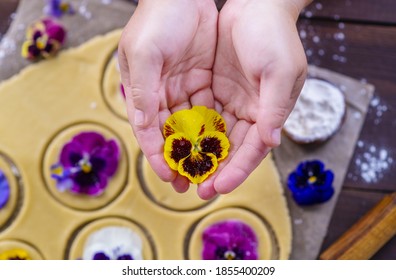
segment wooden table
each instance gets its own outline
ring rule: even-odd
[[[396,159],[396,80],[396,17],[393,13],[396,9],[396,2],[392,0],[379,0],[375,1],[363,0],[320,0],[312,3],[302,14],[298,23],[299,32],[306,51],[308,62],[361,80],[372,84],[377,88],[372,102],[353,157],[350,164],[347,176],[330,224],[327,235],[323,243],[322,252],[326,249],[378,202],[386,194],[396,191],[396,167],[393,163]],[[0,4],[0,34],[4,34],[11,21],[10,15],[17,8],[18,0],[2,0]],[[372,259],[396,259],[396,240],[394,236],[378,253],[374,255]],[[371,173],[365,168],[370,166],[376,171]],[[225,0],[220,0],[220,5]]]
[[[306,52],[309,63],[341,73],[372,84],[377,88],[367,116],[339,198],[325,239],[322,248],[324,250],[357,221],[363,215],[377,203],[385,194],[396,191],[396,167],[393,163],[396,159],[396,110],[396,18],[394,14],[396,7],[396,2],[392,0],[379,0],[375,1],[361,0],[323,0],[315,1],[302,13],[298,26]],[[372,259],[396,259],[396,238],[392,238]],[[371,173],[365,169],[370,164],[379,172]]]

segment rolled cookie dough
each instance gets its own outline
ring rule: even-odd
[[[212,214],[221,212],[224,218],[232,218],[236,215],[234,209],[243,209],[254,215],[253,229],[260,232],[263,225],[255,226],[256,222],[265,221],[266,232],[262,246],[270,247],[261,258],[271,258],[287,259],[290,255],[292,234],[289,213],[278,173],[271,156],[267,157],[245,183],[232,193],[220,196],[209,203],[197,204],[197,197],[191,194],[184,196],[176,193],[169,184],[156,180],[152,172],[142,165],[144,161],[139,160],[140,150],[133,136],[129,123],[114,112],[104,100],[102,83],[106,66],[117,46],[121,31],[117,30],[104,36],[94,38],[80,47],[62,52],[58,57],[32,65],[0,85],[0,130],[2,134],[0,142],[0,153],[6,154],[20,170],[24,193],[21,209],[10,225],[0,232],[0,252],[4,249],[1,244],[3,240],[20,240],[37,248],[44,259],[52,259],[79,258],[86,234],[91,230],[92,225],[109,225],[108,221],[128,221],[142,229],[147,240],[143,245],[143,257],[162,259],[180,259],[199,256],[200,251],[192,252],[193,248],[199,248],[199,244],[189,244],[189,242],[201,243],[200,238],[190,238],[200,221],[210,221]],[[47,159],[53,151],[53,141],[65,131],[72,127],[84,130],[97,125],[112,131],[123,144],[125,157],[126,185],[110,199],[108,203],[97,204],[93,207],[80,207],[74,203],[84,204],[83,200],[70,202],[73,206],[61,202],[49,189]],[[150,185],[148,190],[156,195],[156,199],[151,199],[143,189],[140,179],[147,175],[145,182]],[[164,207],[164,205],[184,205],[181,207]],[[192,207],[188,207],[190,199]],[[110,184],[118,181],[113,179]]]

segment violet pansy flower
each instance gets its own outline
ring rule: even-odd
[[[64,145],[61,151],[59,161],[51,167],[52,174],[51,175],[56,181],[57,188],[61,191],[68,190],[73,193],[90,195],[95,196],[102,194],[108,184],[109,179],[116,173],[119,164],[120,156],[120,150],[119,146],[115,140],[106,140],[101,134],[94,132],[83,132],[74,136],[71,141]]]
[[[59,23],[55,21],[50,18],[44,18],[34,23],[27,28],[26,35],[26,39],[22,46],[22,50],[21,53],[23,57],[32,60],[38,60],[38,59],[51,57],[57,54],[64,42],[66,37],[66,31],[63,26]]]
[[[58,18],[62,17],[65,13],[70,15],[75,13],[75,9],[69,1],[59,0],[47,0],[47,4],[45,7],[45,11],[47,15],[52,16]]]
[[[212,225],[205,229],[202,236],[203,244],[202,258],[205,260],[258,260],[258,241],[256,235],[250,226],[238,220],[226,220]]]
[[[9,183],[4,173],[0,170],[0,211],[6,205],[9,199],[10,195],[10,188]]]
[[[292,194],[292,196],[296,203],[300,205],[311,205],[328,201],[334,193],[333,183],[334,175],[331,170],[325,170],[324,164],[318,160],[313,160],[311,161],[307,161],[301,162],[295,170],[289,175],[287,184]]]

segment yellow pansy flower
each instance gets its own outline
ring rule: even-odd
[[[31,259],[29,255],[25,250],[21,249],[11,249],[0,253],[0,260],[29,260]]]
[[[171,169],[178,171],[182,175],[187,177],[192,183],[197,184],[201,183],[218,168],[218,162],[227,157],[230,144],[226,134],[226,125],[224,119],[215,110],[202,106],[195,106],[191,109],[187,109],[176,112],[167,119],[164,126],[163,132],[165,139],[164,153],[165,159]]]

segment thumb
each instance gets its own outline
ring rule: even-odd
[[[283,125],[293,108],[300,93],[306,77],[306,68],[299,72],[281,71],[272,72],[261,78],[260,87],[260,107],[258,119],[258,130],[261,138],[268,147],[276,147],[280,145],[281,141],[281,133]]]
[[[131,51],[127,52],[125,48],[121,47],[119,49],[119,61],[121,76],[121,80],[125,90],[128,117],[133,128],[137,130],[147,128],[157,118],[159,107],[159,98],[158,94],[162,64],[159,65],[158,61],[155,60],[152,53],[147,50],[143,51]]]

